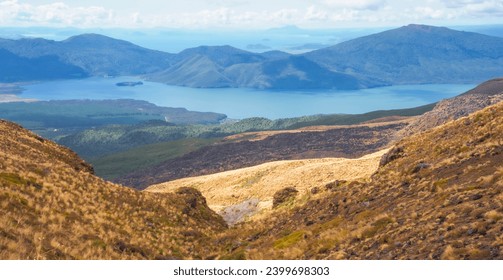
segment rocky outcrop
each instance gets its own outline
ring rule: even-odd
[[[298,192],[294,187],[287,187],[281,190],[280,190],[274,194],[273,199],[273,208],[276,208],[289,201],[293,199],[297,196]]]
[[[439,102],[432,111],[425,113],[414,121],[399,134],[399,137],[411,135],[418,133],[460,118],[482,109],[503,100],[503,78],[499,78],[488,81],[481,84],[475,88],[461,95],[448,99]]]

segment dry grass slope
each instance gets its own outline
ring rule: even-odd
[[[36,135],[10,122],[0,120],[0,259],[173,259],[210,257],[214,248],[206,242],[217,232],[224,230],[226,226],[222,219],[207,207],[205,199],[194,189],[183,189],[173,194],[159,194],[143,193],[104,181],[92,175],[92,168],[80,159],[71,151]]]
[[[503,101],[496,105],[429,131],[403,139],[384,157],[378,170],[369,182],[354,182],[336,185],[329,185],[302,205],[293,208],[283,207],[261,220],[243,224],[218,235],[215,242],[221,245],[220,258],[277,259],[503,259]]]
[[[408,124],[410,120],[401,120],[401,121],[372,124],[329,127],[313,127],[283,132],[284,131],[257,132],[241,134],[227,139],[221,143],[204,147],[180,157],[168,160],[147,170],[140,170],[118,179],[120,183],[140,189],[144,189],[152,185],[183,178],[206,175],[253,166],[273,161],[321,158],[356,158],[387,148],[396,133],[402,129]]]
[[[321,188],[335,180],[362,180],[367,179],[377,170],[380,158],[387,151],[385,150],[357,159],[333,158],[302,160],[279,161],[267,163],[256,166],[203,176],[180,179],[152,186],[145,190],[149,192],[174,192],[180,187],[190,187],[198,189],[207,198],[209,207],[218,212],[231,224],[242,221],[235,218],[233,212],[240,212],[238,205],[247,206],[251,203],[256,206],[246,208],[247,214],[252,215],[261,210],[268,210],[272,208],[273,197],[276,192],[286,187],[294,187],[300,192],[300,196],[309,196],[312,189]],[[244,218],[248,215],[240,215],[240,218]]]
[[[244,208],[259,204],[285,188],[295,186],[301,193],[290,192],[279,206],[227,230],[224,220],[209,208],[204,197],[196,189],[185,187],[170,193],[137,192],[102,180],[92,175],[92,168],[70,151],[8,122],[0,121],[0,259],[173,259],[182,258],[205,259],[497,259],[503,259],[503,106],[502,102],[431,130],[402,139],[381,158],[377,171],[368,179],[348,174],[348,181],[338,180],[336,168],[344,162],[316,161],[290,161],[255,167],[241,174],[207,176],[198,187],[202,190],[212,184],[214,188],[227,184],[230,197],[220,190],[208,198],[211,203],[227,203]],[[375,168],[379,154],[370,160]]]

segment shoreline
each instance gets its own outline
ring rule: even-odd
[[[0,93],[0,103],[4,103],[23,102],[36,102],[40,100],[35,99],[25,98],[21,98],[14,94],[6,94]]]

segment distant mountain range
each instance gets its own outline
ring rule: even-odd
[[[351,74],[357,77],[380,81],[391,84],[449,83],[464,83],[471,82],[478,83],[484,80],[501,76],[503,72],[503,38],[489,36],[476,33],[456,31],[448,28],[419,25],[410,25],[403,27],[355,39],[331,47],[318,50],[305,54],[307,58],[333,71]]]
[[[8,51],[20,57],[33,59],[48,56],[65,65],[71,65],[79,70],[89,76],[98,76],[139,75],[159,71],[169,66],[173,56],[172,54],[151,50],[137,46],[127,41],[119,40],[96,34],[82,34],[84,35],[75,36],[63,41],[55,41],[43,39],[24,39],[16,40],[0,39],[0,48]],[[27,76],[24,80],[38,80],[41,73],[33,73],[33,76]],[[68,73],[64,71],[57,71],[62,72],[59,77],[50,77],[53,78],[68,78]],[[40,68],[40,72],[46,72],[46,69]],[[1,65],[0,70],[1,72],[5,66]]]
[[[9,51],[0,48],[0,59],[1,63],[0,68],[0,82],[13,82],[35,80],[63,79],[80,78],[86,77],[88,76],[84,70],[73,65],[63,62],[56,56],[41,56],[32,58],[19,56]]]
[[[89,76],[141,75],[147,80],[180,86],[214,88],[227,87],[240,87],[266,89],[356,89],[399,84],[444,83],[477,83],[503,74],[503,38],[489,36],[476,33],[456,31],[448,28],[419,25],[409,25],[403,27],[359,38],[300,55],[293,55],[278,51],[255,53],[242,50],[229,46],[204,46],[188,49],[176,54],[146,49],[128,42],[94,34],[86,34],[72,37],[62,42],[42,39],[22,39],[18,40],[0,39],[0,59],[4,62],[0,66],[0,82],[10,82],[40,80],[78,78]]]

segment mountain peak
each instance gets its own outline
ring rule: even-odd
[[[107,42],[121,42],[125,43],[130,44],[129,42],[112,38],[104,35],[93,33],[86,33],[84,34],[76,35],[69,38],[63,41],[63,43],[82,44],[101,44]]]
[[[250,52],[236,48],[232,46],[228,45],[212,46],[203,45],[201,46],[196,47],[192,48],[189,48],[181,52],[181,54],[186,53],[195,53],[208,55],[206,54],[226,53],[226,54],[233,53],[231,54],[240,53],[250,53]]]
[[[188,59],[192,59],[196,55],[200,55],[206,57],[218,65],[221,66],[227,67],[234,64],[243,63],[250,63],[263,61],[265,59],[261,55],[243,50],[233,47],[229,45],[225,45],[221,46],[201,46],[193,48],[186,49],[178,54],[178,61],[182,61]]]
[[[432,26],[428,25],[416,24],[410,24],[397,29],[400,30],[414,31],[421,32],[433,32],[438,31],[436,32],[447,31],[454,31],[454,30],[444,27]],[[392,31],[394,30],[389,30]]]
[[[406,26],[403,27],[411,29],[418,29],[427,30],[443,28],[445,27],[440,27],[427,25],[421,24],[410,24]]]
[[[98,40],[96,39],[102,40],[106,40],[104,39],[111,40],[116,40],[112,38],[107,36],[95,33],[83,33],[85,34],[81,34],[73,36],[72,36],[65,40],[64,41],[86,40]]]
[[[66,44],[73,44],[86,47],[92,46],[93,47],[100,47],[113,45],[130,46],[135,46],[130,42],[109,37],[104,35],[92,33],[85,33],[87,34],[82,34],[70,37],[62,42]]]
[[[477,83],[500,75],[503,64],[498,59],[503,57],[502,38],[470,32],[466,32],[442,27],[413,24],[354,39],[323,49],[305,54],[308,58],[328,68],[349,73],[357,73],[373,80],[391,84],[449,83]]]

